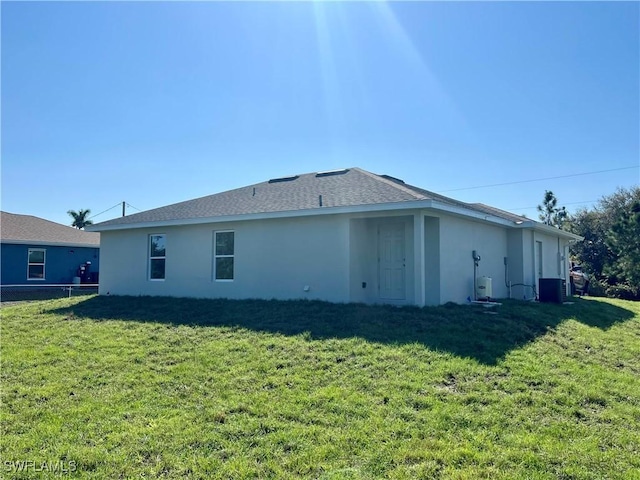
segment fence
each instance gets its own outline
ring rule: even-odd
[[[0,286],[0,302],[4,303],[9,302],[18,302],[25,301],[44,300],[60,298],[67,298],[90,295],[98,293],[98,284],[66,284],[44,285],[34,285],[4,285]]]

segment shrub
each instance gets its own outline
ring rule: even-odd
[[[619,283],[621,284],[611,285],[607,286],[606,291],[606,295],[609,297],[618,298],[628,300],[636,300],[640,299],[640,293],[637,288],[627,284]]]
[[[608,285],[601,280],[596,279],[592,277],[589,283],[589,292],[588,292],[590,296],[599,297],[607,297],[607,291]]]

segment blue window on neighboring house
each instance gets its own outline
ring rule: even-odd
[[[165,280],[166,249],[166,235],[162,234],[149,235],[149,280]]]
[[[28,263],[27,280],[45,280],[45,271],[46,249],[28,249]]]

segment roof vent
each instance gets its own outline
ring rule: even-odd
[[[405,183],[403,180],[387,175],[382,174],[384,175],[378,175],[381,177],[394,182],[402,184],[406,184]]]
[[[320,172],[316,173],[315,178],[331,176],[346,174],[349,170],[350,169],[338,169],[336,170],[332,170]]]
[[[290,176],[273,179],[271,179],[267,182],[270,183],[277,183],[293,181],[299,178],[299,175],[294,175],[296,176]]]

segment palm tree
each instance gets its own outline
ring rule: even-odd
[[[87,218],[91,211],[90,209],[81,209],[77,212],[73,210],[69,210],[67,213],[74,219],[71,226],[80,229],[84,229],[85,226],[92,225],[93,221]]]

